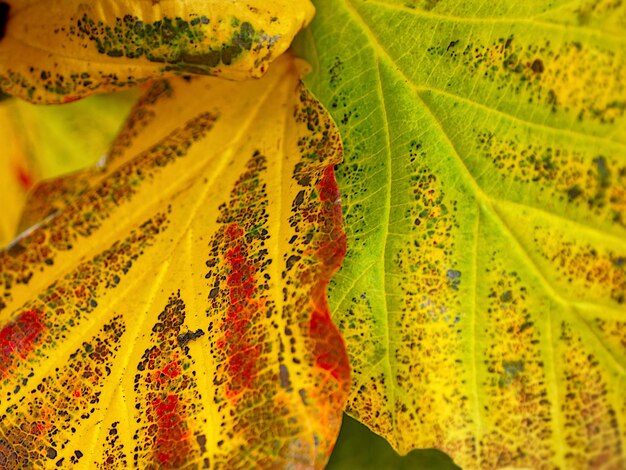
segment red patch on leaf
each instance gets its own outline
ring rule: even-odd
[[[167,364],[163,369],[155,371],[154,376],[154,381],[160,385],[164,385],[173,379],[179,376],[182,372],[180,365],[177,359]]]
[[[154,449],[156,458],[161,465],[166,468],[178,468],[187,462],[187,455],[191,449],[189,441],[189,432],[181,409],[182,405],[177,394],[169,394],[164,399],[158,398],[151,403],[152,413],[156,417],[157,433]]]
[[[14,170],[15,172],[15,176],[21,187],[26,191],[30,189],[34,184],[34,178],[32,174],[25,168],[20,165],[16,165]]]
[[[7,375],[17,359],[25,359],[39,340],[41,334],[45,327],[42,322],[43,317],[40,311],[36,309],[32,309],[23,312],[13,321],[0,330],[0,377]]]
[[[233,247],[227,251],[226,257],[230,270],[227,280],[229,295],[230,306],[226,314],[224,337],[218,341],[218,345],[225,350],[228,358],[229,373],[231,380],[227,385],[226,395],[232,398],[244,390],[251,388],[257,373],[256,366],[261,351],[256,339],[248,334],[250,325],[254,323],[261,306],[253,297],[256,287],[254,276],[254,267],[248,259],[249,254],[243,239],[244,232],[235,223],[226,228],[226,236],[228,244]]]
[[[317,340],[314,352],[316,360],[316,366],[328,371],[336,380],[340,381],[348,378],[350,372],[348,363],[345,359],[345,350],[342,339],[339,345],[336,336],[335,326],[327,308],[322,310],[317,309],[313,311],[310,322],[310,332],[312,337]]]
[[[320,220],[323,225],[321,232],[323,235],[317,250],[317,255],[323,265],[318,282],[313,289],[313,300],[315,308],[312,313],[309,326],[311,336],[314,341],[314,353],[317,366],[328,371],[337,381],[347,384],[350,379],[350,368],[344,342],[330,316],[327,297],[327,287],[331,277],[340,266],[346,252],[346,236],[343,230],[343,220],[339,189],[334,174],[334,166],[329,166],[325,170],[318,186],[322,207],[320,214]]]
[[[334,166],[328,166],[324,171],[324,173],[318,187],[320,194],[320,199],[324,202],[338,202],[340,197],[340,193],[335,177],[334,170]]]

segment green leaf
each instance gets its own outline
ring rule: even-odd
[[[333,166],[343,158],[340,137],[331,119],[298,81],[304,64],[287,54],[279,59],[262,79],[239,83],[211,77],[175,78],[157,82],[139,101],[105,164],[70,177],[54,180],[64,197],[55,199],[55,182],[48,182],[45,194],[35,190],[31,202],[50,207],[43,219],[0,253],[0,468],[63,467],[74,464],[81,468],[237,468],[324,467],[336,438],[349,388],[349,368],[345,346],[329,315],[326,286],[345,254],[345,236]]]
[[[267,70],[269,64],[289,47],[294,36],[312,18],[313,10],[309,0],[214,0],[160,1],[150,0],[109,2],[74,0],[55,2],[36,0],[6,0],[0,6],[0,90],[36,103],[64,103],[95,93],[125,88],[162,75],[183,74],[204,74],[233,79],[258,78]]]
[[[346,155],[339,172],[348,241],[348,256],[332,285],[331,302],[334,318],[346,339],[353,369],[353,388],[347,411],[390,441],[402,454],[419,447],[443,448],[464,468],[524,467],[587,468],[620,468],[626,466],[626,127],[626,3],[609,1],[503,2],[317,0],[317,17],[298,45],[315,69],[306,81],[330,111],[341,129]]]

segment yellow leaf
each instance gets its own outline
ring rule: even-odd
[[[222,76],[233,79],[261,76],[270,62],[286,50],[295,34],[312,19],[314,9],[308,0],[184,1],[87,2],[80,0],[53,2],[36,0],[14,0],[2,3],[0,39],[0,90],[34,102],[60,103],[70,101],[93,93],[123,88],[166,73],[196,73]]]
[[[298,83],[300,65],[286,55],[259,81],[236,83],[207,77],[161,81],[139,102],[115,146],[107,166],[87,172],[65,188],[81,186],[74,200],[68,197],[57,211],[0,254],[2,326],[0,330],[0,457],[5,467],[81,465],[85,468],[160,468],[208,465],[223,468],[323,467],[337,435],[349,386],[349,369],[344,345],[329,317],[325,286],[345,254],[345,237],[333,167],[343,156],[338,132],[327,114]]]

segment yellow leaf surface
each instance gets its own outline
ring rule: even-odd
[[[0,90],[34,102],[60,103],[70,101],[94,93],[122,88],[168,73],[194,73],[214,75],[235,79],[262,76],[270,62],[286,50],[295,34],[312,19],[314,9],[308,0],[257,0],[235,1],[229,0],[159,1],[147,0],[128,2],[70,0],[61,2],[51,2],[39,0],[12,0],[2,3],[0,38]]]
[[[325,286],[345,254],[345,237],[333,167],[342,157],[340,138],[330,118],[297,82],[301,66],[286,55],[259,81],[236,83],[208,77],[161,80],[141,99],[112,150],[108,164],[58,184],[65,196],[57,200],[50,184],[47,189],[56,210],[0,254],[0,314],[2,323],[0,331],[0,467],[16,468],[78,464],[86,468],[167,468],[192,466],[226,468],[323,467],[336,437],[349,387],[349,369],[344,345],[329,317]]]

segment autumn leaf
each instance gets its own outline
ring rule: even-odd
[[[138,96],[135,90],[110,95],[100,95],[63,106],[36,106],[17,99],[6,99],[0,102],[0,181],[0,208],[0,246],[5,246],[18,234],[20,217],[25,203],[28,190],[38,181],[75,171],[94,164],[103,156]]]
[[[414,448],[438,447],[449,453],[462,468],[626,468],[626,123],[626,3],[605,1],[497,2],[317,0],[317,17],[299,45],[316,70],[306,81],[334,116],[343,137],[347,156],[338,173],[346,223],[348,254],[330,289],[332,314],[347,342],[354,376],[348,411],[391,442],[403,454]]]
[[[53,185],[47,185],[52,212],[0,254],[1,290],[0,369],[0,467],[65,466],[75,463],[88,468],[168,468],[189,466],[226,468],[323,467],[338,433],[349,384],[349,369],[344,344],[329,317],[325,286],[346,252],[340,202],[332,167],[343,158],[338,132],[326,113],[297,82],[303,65],[284,55],[262,80],[238,83],[212,78],[174,78],[157,82],[133,110],[105,165],[58,184],[63,197],[54,200]]]
[[[94,93],[128,87],[157,76],[178,73],[198,73],[237,79],[262,76],[271,61],[288,48],[294,36],[313,17],[313,8],[308,0],[182,1],[85,2],[81,0],[54,2],[38,0],[8,0],[0,3],[0,90],[34,102],[56,103],[71,101]]]

